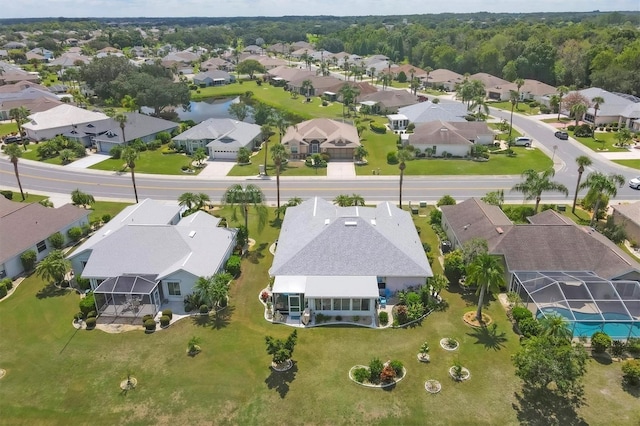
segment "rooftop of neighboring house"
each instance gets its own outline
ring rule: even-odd
[[[600,88],[594,87],[577,91],[592,103],[587,111],[591,114],[595,113],[593,106],[596,104],[591,100],[597,97],[600,97],[605,101],[599,105],[598,116],[614,116],[621,115],[628,118],[638,118],[634,112],[636,111],[640,111],[640,98],[630,95],[620,93],[610,92]]]
[[[360,145],[360,140],[356,128],[352,125],[325,118],[317,118],[310,120],[304,121],[288,128],[282,139],[282,144],[287,144],[292,141],[296,141],[308,143],[313,140],[319,141],[322,147],[327,143],[338,144],[345,147],[354,147]]]
[[[29,116],[29,122],[24,124],[23,127],[35,131],[45,129],[62,127],[70,125],[75,125],[108,119],[106,115],[99,112],[95,112],[80,108],[67,104],[62,104],[46,111],[34,113]]]
[[[440,145],[444,144],[449,145],[472,145],[473,141],[477,140],[479,135],[493,135],[493,131],[483,122],[446,122],[439,120],[417,124],[412,134],[409,134],[409,143],[416,145],[435,144]]]
[[[466,106],[460,102],[454,102],[440,101],[438,104],[431,101],[426,101],[398,109],[398,113],[406,116],[413,123],[418,123],[441,120],[447,122],[466,122],[465,118],[469,113]]]
[[[143,138],[161,132],[170,132],[180,125],[175,122],[134,112],[125,113],[127,120],[125,124],[125,136],[129,142],[139,138]],[[110,129],[105,133],[95,137],[96,141],[106,141],[119,143],[123,143],[122,134],[122,129],[119,122],[111,118],[105,125]]]
[[[455,84],[464,82],[464,76],[453,71],[446,69],[438,69],[431,71],[428,75],[428,84],[446,83]],[[425,74],[422,78],[425,80],[427,79],[426,71]]]
[[[499,86],[501,86],[505,84],[509,84],[509,82],[503,79],[484,72],[480,72],[469,76],[470,81],[476,80],[480,81],[484,84],[485,88],[489,88]]]

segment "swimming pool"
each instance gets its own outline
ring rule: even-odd
[[[555,314],[564,317],[570,324],[570,328],[572,328],[574,337],[583,336],[589,337],[597,331],[603,331],[608,334],[611,338],[619,340],[631,337],[640,337],[640,321],[630,320],[628,315],[610,312],[604,312],[601,316],[598,314],[575,311],[560,307],[545,307],[538,311],[536,318],[540,319],[546,315],[550,315]]]

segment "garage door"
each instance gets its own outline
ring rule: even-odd
[[[118,145],[114,143],[101,141],[99,142],[98,143],[98,152],[105,153],[109,153],[112,148]]]
[[[331,159],[341,159],[352,160],[353,158],[353,148],[331,148],[327,149],[327,151]]]
[[[213,159],[235,160],[236,160],[237,156],[237,151],[222,151],[214,150],[213,155]]]

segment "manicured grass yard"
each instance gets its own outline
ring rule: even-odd
[[[22,151],[22,158],[35,161],[39,161],[50,164],[63,165],[59,156],[52,157],[42,160],[39,156],[37,152],[37,144],[29,144],[26,151]]]
[[[296,424],[469,424],[516,424],[522,422],[538,423],[553,407],[543,407],[540,413],[524,403],[522,411],[515,395],[522,389],[509,359],[518,347],[518,340],[500,304],[492,300],[487,311],[498,324],[495,336],[463,325],[461,314],[473,308],[474,297],[458,293],[457,286],[442,294],[449,304],[448,311],[431,314],[420,326],[404,330],[374,330],[346,327],[326,327],[299,331],[293,372],[273,374],[268,367],[271,358],[265,353],[264,335],[285,337],[292,329],[265,323],[257,295],[267,282],[267,270],[273,260],[267,249],[277,236],[278,228],[271,226],[258,235],[253,229],[256,221],[252,215],[250,222],[256,244],[244,261],[242,276],[233,283],[227,315],[208,321],[187,319],[148,336],[141,331],[110,335],[99,331],[74,331],[70,320],[78,308],[78,296],[46,287],[35,275],[27,279],[10,298],[0,302],[0,367],[8,370],[0,385],[3,422],[9,424],[162,424],[210,423],[219,424],[281,424],[284,418]],[[591,360],[586,381],[586,404],[578,413],[589,423],[638,424],[637,397],[621,390],[619,365],[603,366]],[[409,374],[392,390],[365,389],[349,381],[346,374],[353,364],[366,364],[374,357],[403,360]],[[471,380],[454,384],[447,371],[456,359],[471,371]],[[421,364],[415,359],[418,348],[426,338],[431,344],[431,364]],[[186,355],[187,340],[194,335],[201,337],[203,352],[192,358]],[[462,343],[458,352],[446,352],[437,345],[442,337],[454,337]],[[118,386],[129,372],[138,379],[138,388],[123,395]],[[424,381],[433,377],[444,385],[440,395],[428,395],[424,390]],[[421,225],[423,239],[431,229]],[[219,214],[229,217],[229,212],[223,209]]]
[[[640,169],[640,160],[610,160],[618,164],[628,167],[636,169]]]
[[[527,103],[523,102],[519,102],[517,106],[514,109],[514,113],[520,113],[526,115],[536,115],[541,113],[539,107],[530,107]],[[512,103],[508,101],[503,101],[501,102],[490,102],[488,106],[511,112]]]
[[[140,153],[140,157],[136,162],[135,173],[141,173],[175,175],[184,175],[181,169],[182,165],[189,165],[192,161],[190,157],[182,154],[164,154],[159,150],[154,151],[148,150]],[[125,171],[123,160],[111,158],[89,167],[91,169],[111,171]],[[197,174],[199,170],[195,168]]]
[[[9,123],[0,123],[0,137],[4,136],[8,134],[15,133],[18,131],[17,124],[13,121]]]
[[[598,152],[603,150],[603,148],[608,151],[617,152],[626,152],[629,150],[626,148],[621,148],[613,145],[616,143],[615,132],[600,132],[596,131],[595,135],[595,139],[591,137],[575,137],[571,131],[570,134],[571,136],[585,146],[589,148],[594,151]]]

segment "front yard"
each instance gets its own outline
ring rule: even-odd
[[[519,102],[514,109],[514,113],[518,113],[526,115],[536,115],[540,114],[540,109],[538,106],[532,107],[528,104],[524,102]],[[511,101],[501,101],[499,102],[489,102],[488,106],[504,110],[510,112],[512,107]]]
[[[23,282],[14,295],[0,303],[0,366],[8,373],[1,379],[0,398],[3,402],[3,422],[10,424],[86,424],[135,424],[202,423],[279,425],[285,418],[297,423],[347,424],[424,424],[427,418],[429,424],[536,424],[554,414],[555,406],[536,407],[537,401],[521,400],[521,385],[509,358],[520,345],[502,306],[493,300],[486,310],[498,324],[494,334],[463,325],[462,314],[471,309],[476,299],[454,286],[441,294],[450,306],[445,312],[434,313],[414,328],[378,330],[343,327],[323,327],[299,331],[293,370],[287,373],[273,373],[269,368],[270,357],[265,352],[264,335],[282,338],[292,329],[267,323],[256,295],[265,286],[272,257],[267,248],[278,236],[277,220],[259,234],[255,230],[256,216],[250,215],[251,236],[257,241],[243,262],[242,276],[233,282],[229,307],[221,319],[185,319],[164,330],[147,335],[140,331],[109,335],[100,331],[75,331],[70,322],[78,307],[78,295],[47,287],[34,275]],[[576,413],[562,411],[560,415],[588,423],[630,425],[640,422],[636,396],[621,389],[619,364],[601,365],[591,360],[588,367],[585,390],[586,405]],[[351,366],[368,362],[373,358],[401,360],[407,369],[407,378],[388,391],[361,388],[346,377]],[[471,371],[471,379],[460,384],[450,379],[448,369],[457,359]],[[416,360],[416,352],[425,339],[431,344],[431,362],[427,365]],[[194,335],[201,338],[202,352],[193,358],[186,355],[187,341]],[[443,383],[441,394],[431,396],[424,391],[424,381],[433,378]],[[442,351],[437,342],[446,336],[460,341],[460,348],[454,352]],[[130,373],[139,380],[136,389],[123,394],[118,385]],[[433,233],[423,218],[417,218],[423,241]],[[219,213],[229,218],[231,213],[224,208]]]
[[[160,150],[151,151],[151,150],[140,152],[139,158],[136,162],[135,172],[140,173],[174,175],[182,175],[186,174],[182,170],[182,166],[189,166],[192,161],[191,157],[179,153],[165,154]],[[89,167],[90,169],[119,172],[127,172],[128,170],[125,166],[123,160],[111,158]],[[196,168],[194,174],[198,174],[200,170]]]
[[[615,132],[605,132],[595,131],[595,139],[591,137],[574,137],[573,132],[569,132],[570,136],[577,140],[578,142],[594,151],[599,152],[607,151],[612,152],[627,152],[629,148],[623,148],[613,145],[617,142],[615,138]]]

